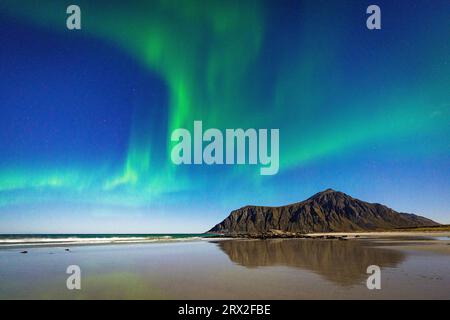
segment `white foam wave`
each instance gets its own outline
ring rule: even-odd
[[[190,237],[176,238],[169,236],[157,236],[155,237],[123,237],[83,238],[74,237],[60,238],[30,238],[8,239],[0,239],[0,247],[24,246],[23,245],[29,246],[62,245],[74,245],[81,244],[79,245],[100,244],[127,243],[142,243],[165,242],[175,242],[190,241],[201,240],[201,237]]]

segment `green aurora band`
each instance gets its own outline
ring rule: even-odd
[[[130,197],[129,204],[152,202],[165,193],[201,188],[207,180],[204,176],[192,180],[186,172],[170,163],[170,132],[179,127],[191,128],[194,120],[202,120],[207,127],[226,128],[280,128],[281,148],[281,172],[297,168],[359,148],[369,143],[379,143],[411,136],[448,136],[450,64],[430,75],[428,64],[417,65],[412,77],[407,70],[396,66],[402,58],[401,43],[373,58],[384,62],[379,69],[368,66],[366,70],[357,70],[364,78],[357,83],[346,72],[353,62],[347,58],[346,41],[355,25],[354,10],[336,16],[333,10],[339,3],[327,3],[328,10],[319,11],[315,0],[300,2],[299,23],[290,26],[290,32],[278,39],[271,34],[270,2],[254,0],[239,1],[197,0],[158,0],[154,1],[78,1],[82,11],[82,34],[105,41],[124,50],[167,84],[170,105],[158,107],[167,109],[166,140],[164,148],[153,141],[152,132],[154,122],[145,102],[136,102],[126,160],[112,173],[110,163],[98,168],[51,168],[39,170],[28,164],[0,170],[0,192],[29,189],[71,190],[75,199],[88,198],[84,191],[96,190],[95,198],[111,204]],[[64,22],[66,4],[59,1],[2,1],[0,9],[9,15],[55,32],[67,33]],[[450,32],[444,29],[442,36],[418,34],[417,55],[429,61],[436,61],[448,55]],[[252,186],[259,186],[262,182],[255,169],[229,168],[227,174],[233,179],[239,179],[244,171]],[[25,196],[0,198],[0,206],[30,200]],[[395,70],[399,76],[384,78],[388,70]],[[422,152],[418,150],[405,150],[404,154]],[[437,48],[443,37],[448,43]],[[398,36],[394,30],[390,37]]]

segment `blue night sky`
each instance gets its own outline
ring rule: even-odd
[[[247,205],[282,205],[299,201],[327,188],[337,189],[362,200],[382,203],[398,211],[420,214],[442,223],[450,223],[450,4],[448,0],[366,1],[184,0],[124,1],[78,1],[82,14],[82,30],[69,31],[66,27],[66,8],[70,3],[63,1],[7,1],[0,2],[0,233],[60,233],[203,232],[222,220],[232,210]],[[204,128],[280,128],[280,172],[273,176],[260,176],[258,166],[175,166],[170,159],[170,132],[179,127],[192,128],[193,120],[202,120]],[[382,14],[382,29],[371,31],[366,28],[366,7],[371,4],[379,4]]]

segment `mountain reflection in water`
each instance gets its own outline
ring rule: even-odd
[[[216,242],[218,246],[235,263],[250,268],[276,266],[292,267],[312,271],[322,276],[326,279],[341,285],[355,285],[368,278],[366,271],[368,266],[376,265],[382,268],[398,266],[405,258],[405,254],[394,250],[371,247],[369,243],[358,240],[339,241],[335,240],[289,239],[273,239],[271,240],[225,240]]]

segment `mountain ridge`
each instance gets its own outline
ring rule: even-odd
[[[275,230],[298,233],[327,232],[339,232],[387,230],[410,227],[438,226],[438,223],[427,218],[415,214],[398,212],[382,204],[368,202],[354,198],[342,192],[331,189],[327,189],[302,201],[287,205],[275,207],[248,205],[236,210],[232,211],[228,217],[207,232],[212,233],[218,233],[227,235],[244,234],[260,234]]]

